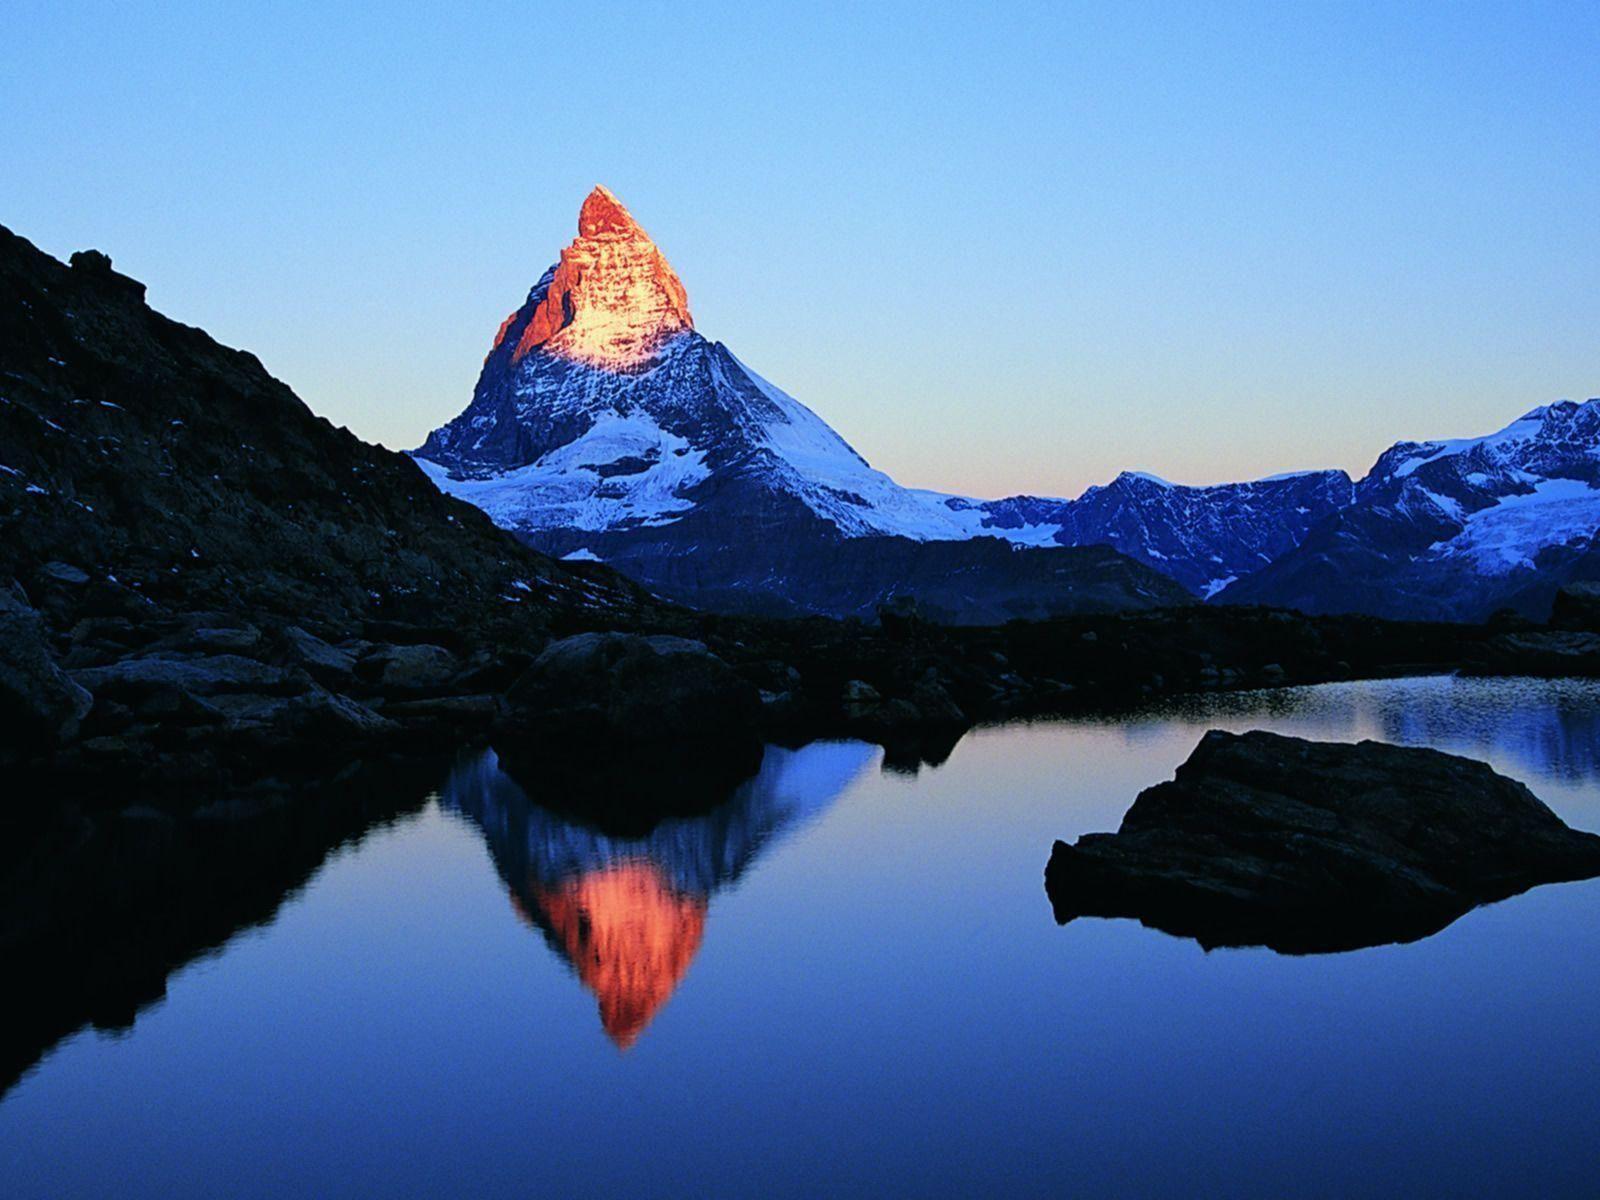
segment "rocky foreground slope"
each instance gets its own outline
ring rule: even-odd
[[[320,729],[330,741],[392,729],[396,712],[381,716],[366,698],[406,701],[482,676],[479,692],[497,682],[497,650],[536,647],[555,630],[636,622],[661,606],[604,567],[557,563],[514,542],[477,510],[437,492],[408,458],[373,447],[316,416],[254,358],[151,311],[142,289],[94,251],[75,255],[69,268],[0,228],[0,700],[8,758],[71,743],[89,758],[120,759],[158,739],[171,752],[218,734]]]

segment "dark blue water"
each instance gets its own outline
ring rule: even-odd
[[[605,839],[542,810],[486,758],[461,763],[424,810],[337,853],[275,919],[172,977],[168,997],[120,1037],[86,1030],[60,1045],[0,1103],[0,1193],[9,1196],[332,1196],[1435,1195],[1595,1195],[1600,1189],[1600,882],[1547,887],[1473,913],[1423,942],[1320,957],[1213,951],[1119,920],[1054,925],[1040,878],[1054,838],[1114,827],[1139,789],[1169,776],[1207,727],[1264,728],[1346,740],[1372,736],[1469,753],[1524,781],[1575,826],[1600,829],[1600,688],[1590,684],[1435,679],[1335,686],[1229,698],[1125,720],[1046,723],[973,732],[941,768],[886,774],[876,748],[838,742],[769,753],[762,775],[713,817],[672,822],[642,841]]]

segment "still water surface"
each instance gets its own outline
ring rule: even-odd
[[[1600,1180],[1600,882],[1551,886],[1473,913],[1424,942],[1312,958],[1200,947],[1121,920],[1054,924],[1041,879],[1053,839],[1114,827],[1139,789],[1170,776],[1206,728],[1261,728],[1341,740],[1375,737],[1469,753],[1524,781],[1574,826],[1600,830],[1600,688],[1592,684],[1434,679],[1338,685],[1197,701],[1130,718],[1032,724],[972,732],[942,766],[888,773],[876,748],[848,742],[769,751],[760,776],[711,817],[670,822],[645,840],[610,840],[543,811],[485,756],[461,761],[424,809],[338,852],[271,922],[173,975],[165,999],[119,1036],[87,1030],[65,1041],[0,1102],[0,1193],[9,1196],[465,1196],[1480,1195],[1596,1195]]]

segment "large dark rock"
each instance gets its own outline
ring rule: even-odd
[[[401,692],[418,692],[443,687],[461,672],[461,665],[457,658],[444,648],[435,644],[380,646],[362,660],[361,668],[374,674],[380,687],[386,691]]]
[[[666,815],[704,810],[726,799],[729,788],[758,769],[762,755],[759,691],[700,642],[680,637],[588,632],[558,640],[545,649],[508,693],[509,716],[496,732],[496,747],[506,768],[540,802],[616,828],[643,828]]]
[[[255,693],[273,695],[293,695],[309,690],[312,681],[301,672],[273,667],[233,654],[219,654],[185,658],[171,658],[163,656],[128,658],[99,667],[82,669],[73,673],[76,681],[96,694],[104,694],[121,699],[164,688],[175,688],[193,695],[210,696],[227,693]]]
[[[699,641],[673,636],[644,636],[610,632],[580,634],[553,642],[536,659],[524,676],[511,688],[507,698],[514,709],[534,713],[550,738],[652,746],[686,742],[739,740],[753,735],[760,710],[757,690]]]
[[[1476,761],[1431,750],[1375,743],[1319,743],[1257,731],[1239,735],[1212,730],[1172,780],[1141,792],[1116,834],[1088,834],[1072,845],[1057,841],[1046,871],[1046,888],[1060,922],[1079,916],[1126,916],[1210,946],[1262,944],[1284,952],[1332,951],[1414,939],[1436,932],[1478,904],[1505,898],[1542,883],[1600,875],[1600,836],[1570,829],[1523,785]]]
[[[1484,652],[1487,668],[1494,674],[1524,674],[1545,677],[1600,677],[1600,633],[1564,630],[1530,630],[1497,635],[1485,641]]]
[[[1600,583],[1581,581],[1568,584],[1557,591],[1552,604],[1550,624],[1558,628],[1596,632],[1600,632]]]
[[[38,614],[14,586],[0,585],[0,720],[19,740],[42,739],[48,746],[76,735],[79,721],[87,714],[93,702],[90,693],[70,680],[56,665],[47,645],[44,627]]]

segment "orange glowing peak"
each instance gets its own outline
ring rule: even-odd
[[[602,185],[596,185],[585,199],[579,214],[579,237],[592,237],[607,233],[630,237],[647,237],[627,209],[615,195]]]
[[[516,362],[535,349],[592,365],[618,369],[634,369],[651,360],[669,338],[694,328],[684,287],[664,256],[620,201],[606,188],[597,185],[584,201],[579,216],[579,236],[562,252],[548,289],[528,321],[512,356]]]
[[[655,864],[633,860],[569,879],[551,888],[535,888],[535,900],[583,984],[597,996],[602,1027],[620,1049],[629,1049],[672,994],[698,951],[704,932],[706,898],[677,892]]]

